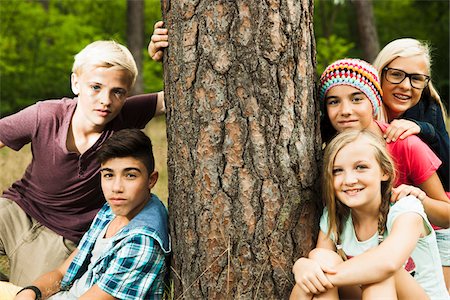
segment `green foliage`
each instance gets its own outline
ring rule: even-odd
[[[144,92],[150,92],[159,91],[163,89],[163,72],[162,63],[158,62],[155,62],[148,57],[147,49],[145,49],[144,57],[149,58],[144,60],[143,67],[143,76],[145,84]],[[160,5],[160,0],[146,0],[145,5],[146,27],[145,29],[147,41],[150,42],[150,38],[153,31],[153,27],[156,22],[162,19]]]
[[[434,61],[432,69],[433,82],[446,103],[449,98],[449,75],[448,71],[449,61],[449,1],[433,0],[397,0],[393,1],[373,0],[373,9],[381,48],[392,40],[404,37],[410,37],[426,41],[432,46],[433,51],[432,55]],[[340,51],[341,57],[336,53],[336,57],[341,58],[345,56],[352,57],[361,57],[361,51],[358,46],[358,39],[356,17],[353,7],[349,0],[334,1],[326,0],[315,0],[314,25],[317,44],[317,52],[318,74],[327,64],[329,58],[324,53],[333,54],[333,51]],[[330,47],[330,45],[324,42],[323,38],[329,39],[334,35],[343,42],[342,49],[320,49],[324,47]],[[348,47],[352,42],[354,47]]]
[[[316,56],[317,60],[317,74],[320,75],[325,69],[329,64],[338,59],[348,57],[350,50],[354,48],[354,43],[352,43],[343,38],[339,37],[335,35],[332,35],[328,37],[319,37],[317,40],[317,52]]]
[[[74,55],[90,42],[100,39],[113,39],[121,43],[126,44],[126,0],[93,1],[89,0],[50,0],[45,8],[40,0],[0,0],[0,117],[9,114],[39,100],[72,95],[70,88],[70,74]],[[430,42],[434,50],[433,55],[434,62],[432,71],[433,80],[446,103],[449,97],[449,76],[448,72],[449,58],[449,1],[400,0],[390,1],[374,0],[374,10],[381,47],[393,39],[404,37],[412,37]],[[358,46],[355,13],[349,0],[315,0],[314,27],[316,32],[318,73],[333,60],[344,57],[362,57]],[[146,49],[142,49],[145,58],[142,70],[146,92],[157,91],[163,88],[161,63],[154,62],[148,58]],[[149,42],[155,21],[161,19],[160,0],[145,0],[145,39]]]
[[[375,17],[378,22],[377,25],[380,43],[382,46],[395,39],[402,37],[411,37],[420,40],[426,41],[433,47],[432,55],[434,62],[432,66],[432,70],[433,82],[446,103],[449,98],[449,75],[448,71],[449,61],[449,1],[426,1],[399,0],[395,1],[376,1],[374,9]]]
[[[82,48],[93,41],[101,39],[112,39],[126,45],[126,1],[122,0],[95,1],[87,0],[50,0],[48,7],[44,7],[40,1],[2,0],[0,4],[0,116],[5,116],[39,100],[72,96],[70,85],[70,75],[74,55],[79,52]],[[160,63],[156,63],[147,58],[144,63],[143,73],[147,91],[154,91],[162,89],[162,68]],[[159,1],[151,0],[146,0],[145,4],[146,28],[146,40],[149,42],[154,23],[161,18]]]

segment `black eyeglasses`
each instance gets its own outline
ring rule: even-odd
[[[404,79],[408,77],[410,81],[412,87],[417,89],[421,89],[425,88],[430,80],[430,76],[422,74],[410,74],[398,69],[386,67],[383,70],[387,81],[394,84],[400,84]]]

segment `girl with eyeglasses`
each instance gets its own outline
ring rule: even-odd
[[[346,130],[335,137],[326,147],[322,174],[323,196],[326,206],[320,220],[320,230],[316,248],[311,251],[308,256],[300,258],[294,265],[293,270],[296,281],[290,299],[358,299],[448,299],[443,277],[439,262],[439,256],[434,233],[419,199],[413,196],[404,197],[394,204],[390,206],[390,195],[395,179],[395,166],[385,147],[383,138],[367,130]],[[417,274],[413,279],[402,266],[410,255],[416,263]]]
[[[409,38],[403,38],[392,41],[381,50],[373,64],[379,73],[383,94],[383,102],[387,120],[390,124],[385,133],[386,142],[398,139],[402,139],[411,134],[416,134],[432,149],[441,160],[443,165],[437,170],[445,189],[450,191],[449,144],[449,136],[445,126],[446,111],[439,95],[432,83],[430,74],[431,68],[431,62],[429,46],[417,40]]]
[[[450,191],[450,166],[449,157],[450,153],[449,136],[445,126],[446,112],[440,97],[433,85],[430,78],[431,64],[430,51],[428,45],[415,39],[403,38],[392,41],[381,50],[374,62],[375,67],[379,73],[383,94],[383,102],[387,119],[390,125],[386,130],[384,136],[388,143],[399,138],[402,139],[411,134],[415,134],[419,137],[429,146],[442,162],[437,172],[446,191]],[[450,294],[450,229],[435,228],[447,287]]]

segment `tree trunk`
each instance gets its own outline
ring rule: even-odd
[[[142,58],[143,60],[144,38],[144,0],[127,0],[127,44],[130,51],[135,59],[139,73],[135,84],[131,94],[142,94],[144,91],[144,86],[142,73],[143,67]]]
[[[369,62],[373,62],[377,55],[380,49],[379,46],[378,36],[373,13],[373,7],[372,0],[353,0],[352,2],[355,8],[360,48],[363,50],[363,59]]]
[[[168,136],[169,206],[173,253],[172,270],[176,299],[287,299],[294,283],[291,268],[296,258],[306,254],[314,246],[317,232],[318,214],[316,203],[320,201],[315,188],[321,154],[321,144],[318,123],[318,105],[314,100],[315,44],[313,34],[313,0],[289,1],[238,1],[162,0],[163,16],[170,33],[170,46],[166,51],[164,59],[164,76],[166,97]]]

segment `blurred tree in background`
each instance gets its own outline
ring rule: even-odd
[[[0,116],[4,116],[39,100],[71,96],[70,83],[70,74],[74,55],[90,42],[100,39],[114,39],[121,43],[126,44],[126,21],[127,1],[123,0],[92,1],[87,0],[0,0]],[[445,103],[449,101],[449,0],[372,0],[373,8],[380,49],[394,38],[411,37],[431,42],[433,50],[433,79]],[[314,26],[317,46],[317,73],[320,74],[328,64],[339,58],[347,57],[363,57],[361,42],[358,36],[357,16],[353,0],[315,0]],[[144,92],[162,90],[162,65],[149,60],[144,46],[143,62]],[[161,19],[160,0],[143,0],[145,4],[145,19],[144,44],[148,43],[155,22]]]
[[[70,77],[73,58],[83,47],[95,40],[104,39],[112,39],[126,45],[126,23],[127,1],[121,0],[96,1],[84,0],[52,0],[46,1],[0,0],[0,116],[5,116],[39,100],[52,99],[73,95],[70,88]],[[163,86],[162,79],[162,64],[151,61],[146,53],[146,48],[153,30],[153,24],[161,19],[160,0],[145,0],[144,36],[143,58],[143,67],[144,91],[148,92],[161,90]]]

